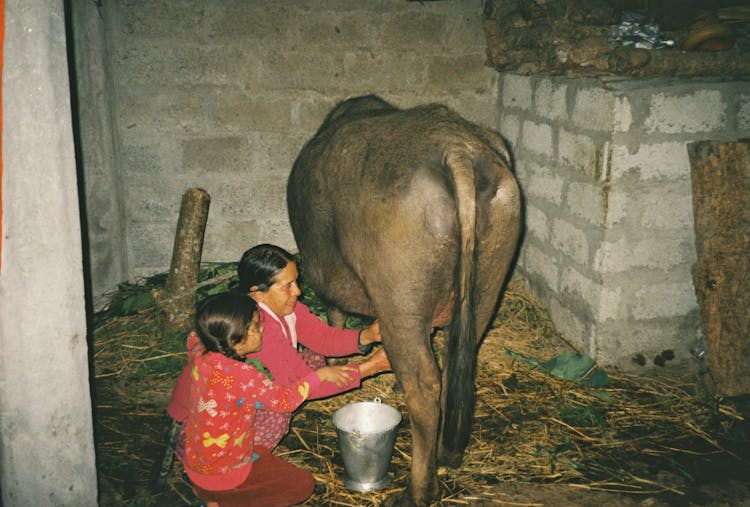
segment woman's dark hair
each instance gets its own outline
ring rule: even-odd
[[[239,277],[238,290],[247,295],[251,287],[257,286],[259,291],[266,291],[273,284],[274,280],[278,273],[286,267],[289,262],[294,262],[293,256],[285,250],[277,246],[269,244],[260,244],[246,251],[242,256],[238,265],[238,273]]]
[[[233,347],[244,340],[253,317],[257,311],[257,303],[247,295],[235,290],[209,297],[199,307],[196,319],[196,330],[206,351],[217,352],[236,360],[243,360],[234,351]]]

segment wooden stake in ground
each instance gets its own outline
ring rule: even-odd
[[[694,283],[700,306],[706,343],[706,363],[717,394],[731,396],[750,394],[750,290],[750,156],[750,140],[726,143],[703,141],[688,144],[692,178],[697,260],[693,273]]]
[[[202,188],[190,188],[183,194],[174,243],[170,269],[167,280],[164,294],[153,294],[160,304],[163,317],[165,334],[189,329],[192,325],[195,314],[195,288],[197,284],[204,236],[210,202],[210,195]]]

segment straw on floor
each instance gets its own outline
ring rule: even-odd
[[[567,356],[576,349],[556,332],[549,319],[522,283],[513,280],[478,355],[477,398],[473,433],[461,469],[439,469],[443,498],[436,505],[493,503],[495,485],[509,482],[564,484],[590,490],[615,491],[636,495],[666,494],[679,497],[695,478],[695,468],[717,461],[750,470],[745,452],[748,448],[747,423],[731,401],[712,398],[698,390],[697,374],[639,376],[612,371],[604,372],[594,365],[578,379],[564,379],[550,371],[548,360]],[[155,277],[140,284],[122,286],[107,309],[97,314],[93,333],[97,461],[102,505],[196,505],[200,503],[182,478],[181,467],[175,462],[163,493],[154,493],[148,490],[149,475],[163,455],[164,410],[173,382],[185,360],[183,336],[162,336],[158,311],[148,297],[149,285],[163,283],[163,277]],[[306,402],[295,416],[290,434],[276,452],[313,472],[317,487],[308,505],[371,506],[406,486],[411,458],[408,412],[404,396],[391,373],[366,381],[361,389],[329,399]],[[376,397],[400,410],[405,419],[400,423],[391,465],[392,481],[383,491],[363,493],[347,490],[342,483],[343,467],[337,446],[336,431],[331,418],[335,410],[353,401],[369,401]],[[198,297],[227,288],[232,265],[207,266],[203,279],[223,278],[217,286],[204,285]],[[433,341],[439,358],[443,335],[438,332]],[[595,375],[608,382],[591,382]],[[306,301],[317,311],[315,302]]]

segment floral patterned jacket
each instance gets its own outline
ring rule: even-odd
[[[206,351],[195,334],[191,333],[188,339],[188,351],[190,374],[190,400],[189,413],[183,429],[185,440],[185,453],[183,464],[190,479],[201,488],[217,491],[231,489],[241,484],[247,477],[252,466],[253,454],[254,421],[257,403],[262,403],[264,407],[275,412],[290,413],[309,397],[310,390],[319,386],[320,381],[314,370],[292,387],[286,388],[270,380],[253,365],[234,360],[218,353]]]

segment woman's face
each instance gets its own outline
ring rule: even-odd
[[[248,327],[244,340],[234,346],[234,350],[237,355],[241,357],[251,353],[257,352],[261,349],[262,343],[262,337],[263,327],[260,320],[260,312],[256,311]]]
[[[292,314],[301,291],[297,283],[298,271],[295,262],[289,262],[274,278],[271,286],[265,291],[258,291],[256,287],[251,287],[250,296],[257,301],[265,304],[277,315],[281,317]]]

